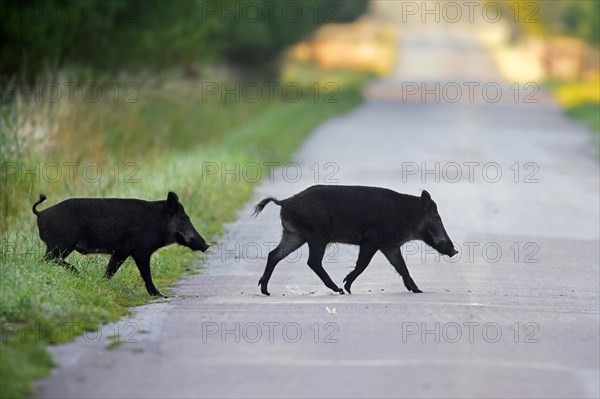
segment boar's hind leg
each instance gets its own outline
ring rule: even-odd
[[[111,257],[107,266],[104,276],[106,279],[110,279],[119,269],[128,256],[129,255],[126,255],[114,253]]]
[[[44,256],[44,260],[54,262],[64,267],[68,270],[76,274],[80,273],[74,266],[64,260],[73,250],[62,249],[56,246],[51,250],[49,245],[48,248]]]
[[[147,291],[151,296],[157,296],[166,297],[160,293],[154,285],[151,275],[150,266],[150,254],[134,254],[133,257],[143,280],[144,280]]]
[[[309,242],[309,251],[308,266],[319,276],[326,286],[332,290],[341,294],[345,294],[344,293],[343,289],[338,288],[338,286],[332,281],[330,277],[324,269],[322,265],[322,260],[326,249],[327,243],[317,242]]]
[[[394,267],[398,273],[402,276],[404,283],[407,289],[415,293],[420,293],[422,292],[417,286],[410,275],[406,265],[399,248],[389,248],[382,251],[386,257]]]
[[[276,248],[269,253],[266,267],[262,277],[260,279],[258,285],[261,286],[261,292],[265,295],[270,295],[267,289],[268,283],[275,267],[280,261],[304,244],[305,240],[297,235],[284,231],[281,241]]]
[[[350,289],[354,281],[366,268],[370,262],[375,253],[377,252],[378,248],[376,247],[365,245],[361,245],[356,265],[354,270],[349,273],[344,279],[345,284],[344,287],[348,293],[351,293]]]

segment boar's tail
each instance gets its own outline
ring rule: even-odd
[[[36,209],[36,207],[47,199],[46,195],[42,194],[40,194],[39,199],[33,206],[32,209],[33,213],[37,216],[39,216],[39,212]]]
[[[278,205],[282,205],[280,201],[272,197],[267,197],[260,201],[254,208],[253,212],[253,216],[256,217],[264,208],[269,202],[273,202]]]

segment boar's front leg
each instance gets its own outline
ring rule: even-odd
[[[404,283],[407,289],[415,293],[420,293],[422,292],[417,286],[410,275],[405,262],[403,258],[399,247],[392,248],[382,249],[382,252],[394,267],[398,273],[402,276]]]
[[[326,242],[313,242],[309,241],[309,251],[308,266],[319,276],[326,286],[332,290],[341,294],[345,294],[344,293],[343,289],[341,289],[332,281],[330,277],[324,269],[322,265],[322,260],[324,256],[327,244]]]
[[[151,296],[157,296],[166,297],[158,291],[154,284],[152,280],[150,268],[150,258],[151,254],[144,253],[132,254],[135,261],[141,276],[144,280],[147,291]]]
[[[57,246],[55,246],[51,250],[49,245],[44,256],[44,261],[51,261],[56,263],[64,267],[73,273],[78,274],[79,272],[76,268],[65,260],[65,259],[73,250],[61,249]]]
[[[106,269],[104,276],[106,279],[110,279],[119,269],[120,267],[127,258],[130,255],[126,255],[115,253],[111,256],[111,257]]]
[[[344,287],[349,294],[351,293],[351,286],[356,278],[364,271],[370,262],[375,253],[377,252],[378,248],[373,246],[363,244],[360,248],[358,258],[356,264],[355,269],[348,274],[344,279],[345,284]]]

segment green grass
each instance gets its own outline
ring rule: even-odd
[[[556,98],[563,107],[566,113],[569,117],[582,123],[588,126],[596,133],[593,139],[593,143],[598,151],[600,157],[600,79],[597,77],[588,81],[550,81],[546,82],[546,86],[553,92]]]
[[[118,340],[118,336],[117,338],[110,338],[113,339],[108,345],[107,343],[106,349],[111,350],[115,349],[119,347],[123,344],[123,342]]]
[[[598,144],[598,140],[600,137],[600,103],[594,102],[585,102],[571,107],[566,110],[567,115],[574,119],[578,120],[587,125],[591,128],[596,132],[596,144]]]
[[[5,398],[10,398],[21,397],[32,392],[31,385],[32,380],[45,376],[54,364],[50,355],[46,349],[44,342],[30,338],[24,338],[13,336],[10,338],[3,339],[0,345],[2,359],[0,361],[0,376],[2,388],[1,387],[0,397]]]
[[[102,179],[96,183],[76,176],[72,181],[66,176],[53,183],[3,169],[1,192],[2,239],[0,269],[0,321],[1,325],[0,360],[0,397],[22,397],[32,393],[31,380],[47,375],[53,364],[45,345],[69,341],[86,330],[95,330],[102,323],[116,320],[128,313],[128,307],[147,303],[150,299],[134,264],[129,259],[111,281],[101,279],[108,256],[71,254],[69,261],[81,271],[79,277],[60,267],[39,261],[45,249],[38,237],[35,219],[30,208],[41,191],[49,197],[40,209],[70,197],[134,197],[152,200],[164,199],[170,190],[177,192],[198,231],[210,241],[222,233],[223,224],[234,219],[237,211],[250,197],[255,181],[202,174],[204,162],[228,165],[273,162],[285,163],[307,134],[327,118],[351,109],[362,101],[358,84],[352,84],[339,91],[336,103],[315,102],[311,94],[295,103],[282,101],[262,102],[258,104],[203,102],[193,90],[181,91],[156,88],[130,108],[123,104],[71,104],[69,113],[56,123],[58,110],[50,107],[37,113],[15,114],[15,109],[3,110],[2,162],[23,163],[28,169],[37,163],[76,161],[81,163],[93,161],[103,169]],[[152,275],[158,289],[169,295],[169,286],[200,263],[197,255],[182,247],[172,246],[156,251],[151,260]],[[58,126],[45,144],[26,140],[16,133],[24,120],[37,118],[39,127],[51,122]],[[122,166],[130,162],[135,166],[137,182],[126,182]],[[115,162],[119,162],[121,175],[117,180],[109,169]]]

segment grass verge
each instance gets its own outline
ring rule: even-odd
[[[552,91],[559,102],[563,107],[568,116],[590,127],[596,133],[593,141],[600,157],[600,77],[586,81],[551,81],[547,83],[547,87]]]
[[[209,240],[221,233],[223,224],[234,219],[237,209],[248,200],[256,181],[242,178],[223,179],[221,174],[205,174],[205,165],[233,168],[237,165],[260,165],[263,177],[267,174],[269,162],[285,163],[304,138],[322,121],[354,107],[361,102],[360,85],[368,77],[364,75],[350,86],[340,85],[333,102],[324,103],[311,94],[294,101],[278,101],[255,105],[208,104],[196,94],[185,92],[190,96],[170,98],[158,89],[144,102],[126,112],[113,104],[81,105],[85,110],[59,125],[53,134],[54,140],[44,140],[41,146],[19,141],[19,131],[11,144],[10,129],[4,129],[2,148],[2,244],[0,257],[0,397],[22,397],[32,393],[32,380],[47,375],[53,363],[44,346],[71,340],[84,331],[97,329],[100,324],[118,319],[128,312],[128,307],[146,303],[150,300],[133,262],[129,259],[111,281],[101,279],[108,257],[71,255],[68,260],[81,271],[78,277],[60,267],[40,262],[44,249],[37,235],[35,219],[29,208],[42,190],[48,197],[47,206],[70,197],[134,197],[152,200],[165,199],[168,190],[176,191],[198,231]],[[172,246],[158,251],[152,257],[152,273],[156,286],[168,295],[167,287],[191,269],[198,257],[185,248]],[[102,175],[98,180],[64,174],[60,179],[52,179],[43,171],[50,163],[58,164],[66,173],[65,162],[75,162],[80,166],[91,159]],[[4,109],[2,125],[7,128],[16,120],[13,113]],[[210,124],[210,134],[203,136],[192,132]],[[50,110],[51,119],[60,114],[59,110]],[[230,118],[226,117],[228,112],[236,113]]]

